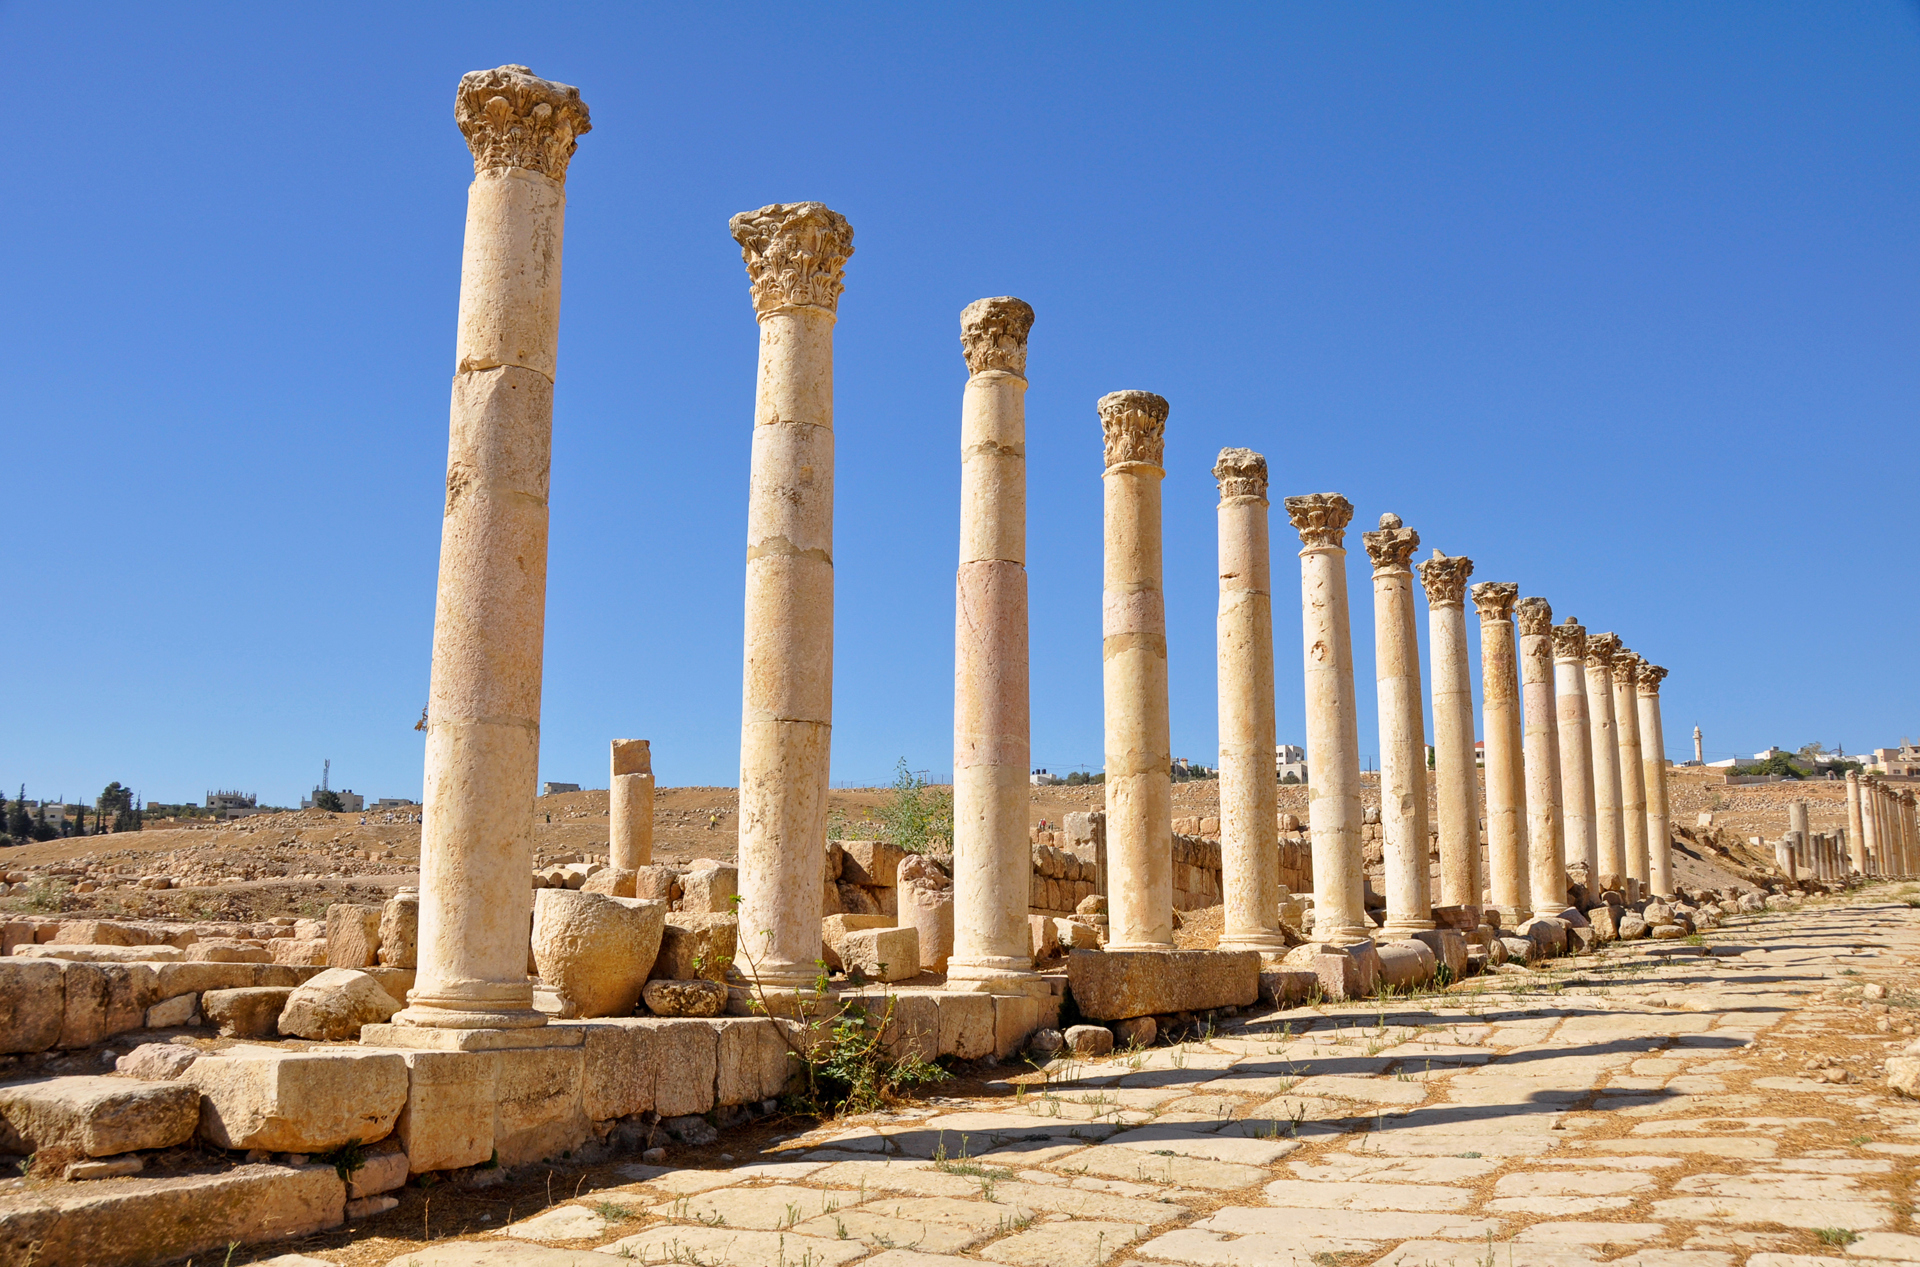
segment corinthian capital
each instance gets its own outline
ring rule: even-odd
[[[1612,668],[1615,682],[1635,683],[1638,669],[1644,662],[1637,654],[1624,647],[1619,647],[1613,657]]]
[[[1588,641],[1585,628],[1577,623],[1574,617],[1568,616],[1562,623],[1553,627],[1554,657],[1580,660],[1585,658]]]
[[[1298,531],[1304,547],[1339,547],[1343,544],[1344,532],[1352,517],[1352,504],[1337,492],[1285,497],[1284,504],[1292,526]]]
[[[1464,604],[1467,581],[1473,570],[1472,559],[1458,556],[1450,557],[1434,548],[1431,558],[1418,565],[1421,582],[1427,594],[1430,608]]]
[[[1419,546],[1418,531],[1405,527],[1397,515],[1388,513],[1381,516],[1378,530],[1362,533],[1362,541],[1376,572],[1409,570],[1411,557]]]
[[[1640,694],[1644,696],[1658,696],[1661,681],[1668,675],[1668,670],[1660,666],[1642,662],[1638,665],[1637,680]]]
[[[1219,493],[1223,503],[1233,498],[1250,497],[1266,501],[1268,483],[1267,463],[1262,455],[1246,448],[1222,448],[1212,471],[1218,484]]]
[[[1028,336],[1036,315],[1030,305],[1014,296],[978,299],[964,308],[961,315],[961,339],[964,357],[972,375],[987,371],[1003,371],[1024,377],[1027,357]]]
[[[1171,408],[1164,398],[1152,393],[1138,390],[1124,390],[1111,393],[1099,399],[1096,405],[1102,421],[1104,439],[1105,465],[1109,468],[1128,463],[1139,463],[1161,468],[1164,463],[1164,427]]]
[[[1475,583],[1471,588],[1471,595],[1483,623],[1505,622],[1511,618],[1518,595],[1518,583],[1494,582]]]
[[[1548,601],[1535,595],[1521,600],[1514,606],[1522,636],[1548,636],[1552,630],[1552,610]]]
[[[1616,634],[1610,632],[1589,636],[1587,640],[1586,652],[1589,663],[1598,668],[1611,668],[1615,656],[1622,650],[1619,638]]]
[[[790,204],[773,204],[731,217],[728,230],[739,244],[750,279],[750,293],[756,314],[762,317],[787,307],[812,307],[835,313],[843,285],[844,264],[853,253],[853,231],[844,217],[816,201]]]
[[[589,114],[577,88],[537,78],[526,66],[506,65],[489,70],[471,72],[463,76],[456,92],[456,121],[474,156],[476,174],[494,168],[514,167],[533,171],[563,183],[579,136],[590,130]]]

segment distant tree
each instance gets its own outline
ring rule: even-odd
[[[45,803],[43,802],[37,809],[32,832],[32,838],[37,841],[45,841],[58,838],[61,834],[60,828],[54,826],[47,821]]]
[[[1285,785],[1297,785],[1299,780],[1296,774],[1292,772],[1288,772],[1280,782]]]
[[[18,796],[7,815],[6,827],[8,834],[18,841],[26,841],[32,838],[33,820],[26,806],[24,783],[20,787]]]
[[[1814,741],[1803,745],[1798,749],[1796,754],[1813,762],[1819,762],[1827,758],[1828,751],[1823,744],[1818,741]]]
[[[312,807],[318,809],[330,812],[344,812],[344,805],[338,793],[328,789],[320,789],[314,794]]]
[[[1737,775],[1760,776],[1777,775],[1794,779],[1801,779],[1805,777],[1802,771],[1793,766],[1787,754],[1777,752],[1766,761],[1743,767],[1738,767],[1732,772]]]

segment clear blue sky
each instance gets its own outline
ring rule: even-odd
[[[1210,762],[1216,752],[1214,454],[1224,444],[1265,451],[1276,494],[1341,490],[1365,525],[1391,509],[1434,544],[1667,664],[1667,740],[1680,756],[1697,721],[1713,755],[1819,740],[1853,750],[1920,733],[1912,558],[1920,451],[1920,19],[1903,4],[1221,6],[540,6],[535,5],[0,5],[18,103],[13,175],[0,209],[0,450],[9,488],[0,650],[13,702],[0,744],[0,784],[80,799],[115,778],[169,802],[225,785],[292,803],[332,757],[335,782],[370,795],[418,795],[463,212],[471,161],[451,116],[459,74],[511,61],[580,87],[595,122],[572,166],[555,430],[542,777],[604,786],[610,736],[649,736],[663,784],[736,781],[745,514],[755,329],[728,215],[778,200],[824,200],[857,230],[838,327],[836,780],[884,780],[897,757],[944,775],[951,765],[952,581],[957,549],[959,309],[975,297],[1014,293],[1035,305],[1028,421],[1035,763],[1059,769],[1101,762],[1099,394],[1144,387],[1171,400],[1164,493],[1174,752]],[[1276,558],[1280,737],[1302,737],[1296,563]],[[1350,543],[1364,750],[1374,752],[1370,587],[1357,536]]]

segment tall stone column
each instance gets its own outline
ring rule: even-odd
[[[1864,874],[1869,872],[1869,853],[1864,832],[1860,785],[1858,772],[1850,770],[1846,774],[1846,805],[1847,809],[1848,841],[1853,869]]]
[[[1863,848],[1874,861],[1880,874],[1890,876],[1897,874],[1895,860],[1890,857],[1878,817],[1877,790],[1870,776],[1856,776],[1849,774],[1858,789],[1861,813],[1861,839]]]
[[[1593,769],[1590,745],[1590,721],[1585,676],[1586,630],[1570,616],[1552,629],[1554,668],[1562,788],[1565,861],[1568,866],[1584,865],[1588,902],[1597,901],[1601,887]]]
[[[1164,429],[1170,407],[1162,397],[1145,391],[1118,391],[1098,400],[1105,444],[1104,505],[1103,663],[1109,924],[1109,950],[1167,949],[1172,947],[1172,854],[1171,768],[1162,558],[1161,482],[1164,477]]]
[[[1527,822],[1527,853],[1532,914],[1557,916],[1568,908],[1563,817],[1563,791],[1558,737],[1556,685],[1553,657],[1552,609],[1545,598],[1529,597],[1515,604],[1520,633],[1518,658],[1524,716],[1523,760]]]
[[[1219,602],[1217,620],[1217,659],[1220,761],[1219,789],[1224,927],[1218,947],[1282,955],[1288,947],[1278,928],[1279,893],[1277,791],[1273,762],[1276,734],[1267,465],[1263,456],[1243,448],[1223,448],[1212,471],[1218,483]]]
[[[1799,831],[1805,839],[1812,839],[1809,824],[1808,803],[1803,799],[1796,799],[1787,804],[1787,831]]]
[[[1411,557],[1419,546],[1419,536],[1393,513],[1381,516],[1378,530],[1361,534],[1373,567],[1376,672],[1385,884],[1388,913],[1383,930],[1386,937],[1405,939],[1436,927],[1431,910],[1424,714]]]
[[[1304,677],[1309,778],[1309,812],[1315,899],[1315,940],[1339,947],[1371,943],[1372,928],[1364,912],[1364,879],[1360,832],[1362,821],[1356,705],[1343,535],[1353,513],[1350,501],[1335,492],[1285,498],[1286,511],[1301,540]]]
[[[1675,894],[1671,849],[1671,828],[1659,687],[1668,671],[1661,667],[1641,662],[1636,677],[1639,733],[1646,804],[1645,818],[1649,861],[1649,880],[1654,894],[1668,898]]]
[[[1029,627],[1026,567],[1025,372],[1033,309],[1017,297],[977,299],[961,313],[961,343],[970,374],[963,396],[961,427],[962,486],[959,563],[956,581],[954,803],[954,952],[946,967],[949,988],[998,993],[1042,993],[1048,988],[1033,970],[1028,913],[1031,868],[1028,829],[1030,782]]]
[[[1920,815],[1916,814],[1916,795],[1911,789],[1904,789],[1901,794],[1902,808],[1903,836],[1906,846],[1908,871],[1905,873],[1910,875],[1920,868],[1916,863],[1916,854],[1920,852]]]
[[[1500,912],[1502,925],[1510,930],[1532,913],[1525,839],[1526,817],[1522,723],[1513,617],[1518,587],[1515,583],[1481,582],[1471,588],[1481,622],[1482,699],[1488,866],[1492,905]]]
[[[817,202],[772,205],[733,216],[728,228],[741,247],[760,333],[749,487],[739,825],[739,961],[745,974],[766,987],[799,987],[814,981],[820,949],[822,857],[825,849],[832,708],[834,432],[833,333],[853,232],[844,217]]]
[[[1441,904],[1480,911],[1483,889],[1479,844],[1480,793],[1474,748],[1475,727],[1464,603],[1472,559],[1445,556],[1437,550],[1418,568],[1428,600],[1435,758],[1433,773],[1441,870]]]
[[[646,740],[618,739],[612,741],[609,801],[609,865],[614,869],[631,870],[651,865],[652,859],[654,796],[655,786],[650,764],[650,742]]]
[[[510,65],[463,76],[456,95],[456,119],[475,158],[463,252],[447,480],[427,723],[417,982],[396,1023],[447,1028],[525,1028],[543,1025],[526,971],[534,804],[539,745],[552,415],[567,166],[590,121],[577,89],[537,78],[524,67]]]
[[[1623,848],[1628,877],[1639,882],[1639,893],[1643,897],[1649,893],[1650,882],[1646,814],[1646,796],[1639,735],[1637,699],[1637,672],[1641,658],[1624,648],[1615,656],[1613,668],[1614,709],[1621,787],[1621,815]]]
[[[1621,786],[1612,674],[1613,659],[1620,647],[1617,636],[1609,632],[1588,637],[1586,678],[1589,709],[1589,743],[1595,790],[1596,847],[1599,859],[1601,889],[1624,892],[1626,876]]]

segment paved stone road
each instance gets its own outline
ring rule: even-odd
[[[1045,1087],[1005,1087],[1001,1099],[931,1101],[904,1113],[831,1124],[728,1171],[629,1166],[630,1184],[556,1205],[495,1235],[421,1247],[391,1260],[393,1267],[599,1267],[609,1254],[643,1262],[745,1267],[952,1267],[965,1261],[1067,1267],[1167,1263],[1255,1267],[1584,1267],[1802,1267],[1920,1261],[1912,1201],[1920,1166],[1920,1104],[1889,1097],[1875,1066],[1907,1042],[1920,1015],[1920,913],[1885,890],[1731,922],[1698,945],[1638,943],[1543,970],[1491,977],[1450,994],[1293,1011],[1231,1023],[1204,1040],[1055,1069]]]

